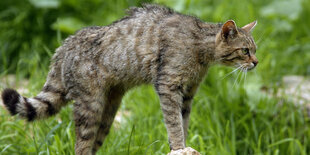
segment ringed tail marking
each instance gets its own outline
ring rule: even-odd
[[[65,101],[65,93],[52,86],[48,85],[46,85],[42,90],[36,97],[32,98],[27,98],[20,95],[16,90],[8,88],[3,91],[1,96],[4,104],[6,108],[10,113],[12,115],[20,114],[18,115],[22,117],[22,118],[26,118],[28,121],[32,121],[38,118],[42,118],[54,115],[58,112]]]

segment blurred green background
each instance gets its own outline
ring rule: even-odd
[[[45,81],[51,56],[57,48],[67,36],[84,27],[96,25],[103,26],[109,24],[125,15],[125,10],[131,6],[141,6],[142,2],[156,3],[168,6],[182,13],[196,16],[206,22],[224,22],[229,19],[234,19],[239,28],[257,19],[258,23],[252,34],[258,46],[257,55],[260,62],[254,72],[234,74],[223,79],[232,69],[227,67],[215,66],[211,68],[194,101],[191,123],[187,144],[204,154],[293,154],[310,154],[310,140],[309,119],[306,109],[283,96],[279,98],[277,94],[283,88],[282,77],[289,75],[297,75],[308,78],[310,70],[310,0],[153,0],[141,1],[131,0],[0,0],[0,91],[5,87],[20,87],[25,79],[29,82],[23,86],[28,90],[23,94],[30,97],[39,92]],[[169,152],[169,147],[159,105],[159,100],[151,86],[143,86],[130,91],[125,97],[120,111],[130,113],[124,116],[125,122],[113,127],[111,133],[98,154],[165,154]],[[0,106],[0,154],[73,154],[74,144],[74,132],[71,110],[71,104],[56,116],[43,121],[39,121],[29,124],[17,117],[13,118]],[[17,80],[13,84],[8,82],[13,76]]]

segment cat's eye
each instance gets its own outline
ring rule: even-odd
[[[243,48],[242,51],[244,55],[249,55],[250,53],[249,52],[249,48]]]

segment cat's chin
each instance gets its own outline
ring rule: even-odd
[[[244,71],[250,71],[254,69],[256,67],[254,66],[252,67],[245,68],[247,69]]]

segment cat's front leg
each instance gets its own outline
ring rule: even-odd
[[[198,84],[193,84],[188,86],[187,85],[187,89],[185,89],[183,96],[182,106],[181,111],[182,111],[183,127],[185,142],[185,146],[186,144],[186,140],[188,133],[187,131],[189,126],[189,122],[191,109],[192,101],[196,92],[197,88],[198,88]]]
[[[178,86],[171,84],[166,84],[168,83],[158,81],[155,85],[155,87],[160,99],[161,108],[163,113],[164,119],[165,124],[167,129],[169,142],[171,151],[172,150],[176,150],[183,149],[185,148],[183,127],[181,109],[181,104],[183,99],[182,96],[181,91],[182,90],[178,89]]]

